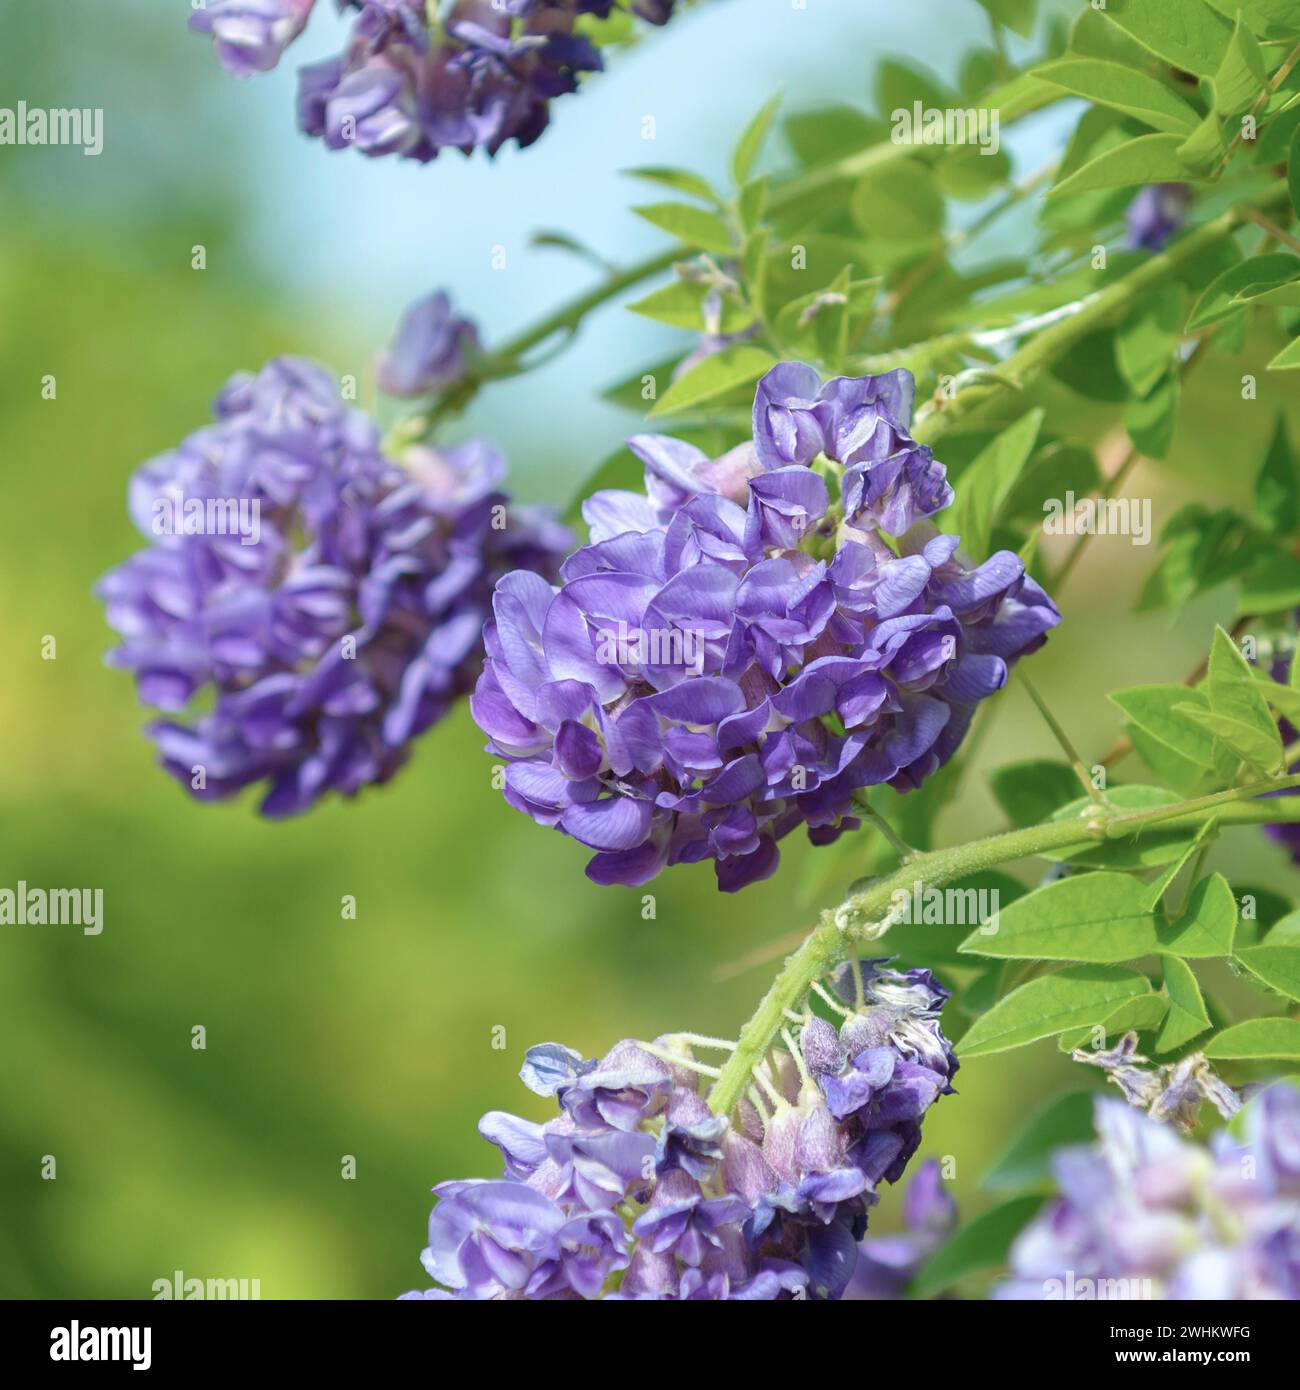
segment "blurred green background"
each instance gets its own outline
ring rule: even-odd
[[[260,1278],[263,1297],[387,1297],[427,1283],[418,1262],[433,1182],[496,1170],[474,1122],[489,1107],[547,1112],[515,1079],[524,1047],[551,1038],[596,1054],[616,1039],[678,1029],[733,1034],[767,984],[769,965],[714,983],[717,968],[811,920],[860,869],[851,843],[817,857],[792,836],[778,877],[734,897],[718,895],[709,866],[671,871],[654,884],[657,919],[642,920],[640,893],[589,885],[582,847],[530,824],[493,792],[479,734],[463,711],[424,737],[410,766],[389,787],[285,825],[260,822],[250,804],[198,806],[154,767],[129,679],[101,664],[110,639],[91,585],[139,543],[123,512],[130,470],[204,421],[212,394],[230,372],[291,349],[361,372],[402,303],[441,280],[474,289],[468,307],[501,334],[592,273],[535,255],[507,286],[483,275],[483,239],[498,225],[521,247],[537,218],[560,217],[628,258],[655,240],[633,226],[616,170],[647,158],[599,132],[612,111],[631,124],[663,82],[699,107],[674,135],[675,155],[714,171],[742,119],[782,80],[791,99],[867,100],[872,64],[885,52],[907,53],[941,71],[986,31],[976,6],[936,0],[895,16],[858,0],[828,0],[792,46],[788,6],[748,0],[682,19],[575,100],[529,159],[380,169],[314,149],[291,130],[291,68],[246,87],[230,81],[183,26],[188,5],[7,2],[0,16],[0,104],[104,106],[106,154],[0,148],[0,671],[0,885],[102,887],[106,927],[99,938],[61,927],[0,927],[0,1295],[146,1298],[159,1277]],[[1060,600],[1067,621],[1035,663],[1035,679],[1090,760],[1119,730],[1106,688],[1184,674],[1202,653],[1219,607],[1204,603],[1176,626],[1129,610],[1154,556],[1119,539],[1095,543]],[[633,421],[591,401],[669,340],[665,332],[611,308],[574,352],[534,379],[499,387],[468,421],[509,445],[522,494],[566,497]],[[987,1204],[976,1183],[1025,1116],[1056,1091],[1091,1082],[1046,1045],[970,1063],[927,1123],[924,1154],[953,1156],[964,1216]],[[1228,390],[1237,367],[1223,362],[1190,404],[1174,454],[1184,478],[1146,472],[1129,486],[1154,498],[1157,522],[1177,500],[1244,493],[1269,427]],[[940,831],[949,840],[1000,827],[981,770],[1054,748],[1020,689],[1012,688]],[[1297,876],[1259,835],[1237,831],[1227,850],[1234,874],[1295,892]],[[747,6],[753,32],[718,70],[719,34]],[[889,1192],[872,1226],[895,1226],[899,1193]],[[190,270],[191,246],[202,243],[209,269]],[[57,1180],[41,1180],[43,1155],[57,1158]],[[340,918],[345,894],[357,898],[357,920]],[[41,399],[45,374],[57,377],[57,400]]]

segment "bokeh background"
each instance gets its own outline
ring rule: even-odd
[[[811,920],[856,873],[852,845],[821,860],[792,837],[780,875],[733,898],[717,894],[709,866],[674,870],[656,883],[657,919],[642,920],[640,892],[595,888],[582,877],[583,849],[513,813],[491,788],[480,736],[463,711],[424,737],[410,766],[388,787],[284,825],[260,822],[251,804],[197,805],[154,767],[129,679],[101,664],[110,639],[91,585],[139,543],[123,512],[130,470],[201,423],[225,376],[284,350],[310,354],[371,384],[370,362],[405,303],[441,283],[498,339],[591,282],[590,266],[528,243],[537,230],[559,229],[621,261],[656,248],[659,236],[626,209],[643,198],[619,170],[654,161],[721,175],[733,137],[774,88],[792,109],[829,100],[870,103],[876,63],[892,54],[949,74],[988,28],[974,0],[716,0],[680,17],[555,109],[553,127],[532,151],[422,167],[327,153],[292,127],[293,68],[338,47],[338,27],[327,5],[279,72],[241,84],[219,70],[204,39],[186,33],[189,0],[6,0],[0,8],[0,105],[103,107],[107,145],[97,160],[74,149],[0,149],[0,885],[102,887],[106,926],[94,939],[69,928],[0,926],[0,1296],[147,1297],[159,1277],[260,1278],[263,1297],[385,1298],[426,1283],[418,1261],[433,1182],[496,1170],[474,1122],[489,1107],[546,1112],[515,1080],[524,1047],[552,1037],[594,1054],[616,1039],[679,1028],[730,1035],[754,1006],[772,967],[714,980],[717,968]],[[1185,673],[1203,652],[1221,600],[1194,605],[1177,625],[1131,608],[1154,555],[1118,539],[1095,542],[1060,601],[1068,620],[1035,663],[1036,681],[1090,759],[1119,731],[1106,689]],[[565,501],[636,420],[599,400],[599,391],[685,340],[612,306],[587,325],[578,344],[537,374],[492,388],[456,430],[487,432],[509,451],[521,495]],[[959,1090],[928,1117],[924,1154],[953,1157],[964,1216],[989,1204],[977,1181],[1033,1107],[1088,1080],[1047,1045],[966,1064]],[[1222,402],[1191,400],[1173,453],[1179,472],[1144,470],[1130,487],[1154,498],[1157,520],[1185,498],[1228,499],[1246,491],[1270,423],[1247,412],[1225,431]],[[1001,824],[982,774],[997,763],[1054,750],[1022,692],[1013,687],[940,829],[950,840]],[[1238,831],[1223,851],[1234,873],[1293,893],[1300,880],[1259,834]],[[1017,166],[1031,170],[1065,140],[1069,109],[1033,121],[1011,144]],[[1015,245],[1024,225],[1009,217],[986,251]],[[888,1193],[872,1225],[895,1226],[899,1193]],[[357,920],[341,919],[342,895],[357,897]],[[43,375],[58,378],[57,400],[41,399]],[[43,1155],[57,1158],[57,1180],[41,1180]],[[656,143],[642,140],[642,116],[656,117]],[[506,247],[506,270],[491,270],[492,246]],[[191,1049],[193,1026],[206,1028],[207,1050]]]

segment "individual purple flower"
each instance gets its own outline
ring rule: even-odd
[[[667,1172],[658,1182],[648,1209],[633,1225],[633,1232],[655,1256],[673,1255],[687,1265],[698,1268],[710,1252],[722,1248],[722,1229],[727,1226],[739,1226],[749,1212],[745,1203],[736,1197],[707,1198],[697,1182],[682,1170]]]
[[[472,322],[453,313],[449,296],[441,290],[419,301],[407,310],[400,323],[393,341],[378,362],[377,372],[380,386],[389,396],[411,398],[441,392],[456,384],[465,376],[468,364],[478,349],[477,329]]]
[[[1127,211],[1127,236],[1130,249],[1159,252],[1182,224],[1191,200],[1191,190],[1188,185],[1177,183],[1166,183],[1145,186],[1133,199]]]
[[[192,30],[212,35],[219,62],[238,77],[275,68],[284,51],[305,28],[316,0],[206,0],[205,6],[191,15],[189,23]]]
[[[440,1199],[430,1218],[428,1245],[420,1258],[430,1276],[442,1284],[476,1299],[523,1294],[535,1272],[557,1252],[556,1238],[567,1223],[563,1209],[547,1196],[524,1184],[507,1181],[458,1182],[442,1183],[434,1192]]]
[[[223,799],[252,784],[264,783],[263,814],[280,816],[302,812],[330,790],[349,795],[390,778],[407,759],[412,740],[441,718],[471,683],[480,658],[481,629],[493,583],[506,570],[551,572],[568,534],[543,514],[511,508],[499,487],[506,465],[492,447],[477,441],[444,450],[412,445],[398,463],[382,454],[374,421],[343,404],[336,384],[321,367],[301,359],[281,357],[257,373],[234,376],[214,403],[214,422],[139,470],[130,486],[130,514],[151,545],[105,575],[96,588],[122,641],[108,662],[134,672],[141,700],[173,716],[148,726],[165,767],[199,799]]]
[[[951,496],[939,465],[902,440],[910,416],[911,378],[905,372],[820,386],[800,364],[781,364],[759,382],[754,440],[714,460],[679,439],[638,435],[628,445],[645,464],[645,492],[598,492],[583,505],[591,541],[566,560],[558,589],[528,574],[506,576],[498,586],[486,635],[488,658],[471,707],[494,755],[506,760],[505,798],[541,824],[561,829],[595,852],[586,872],[597,883],[642,884],[667,865],[712,860],[723,891],[735,891],[774,872],[779,840],[802,824],[820,845],[857,824],[853,797],[871,784],[915,789],[957,750],[979,701],[1004,685],[1010,663],[1039,646],[1060,615],[1014,554],[1000,552],[973,570],[957,553],[958,540],[917,522]],[[845,516],[811,461],[822,454],[843,470],[852,515]],[[895,547],[884,539],[885,521],[908,532]]]
[[[1221,1131],[1208,1148],[1180,1136],[1175,1128],[1117,1100],[1098,1099],[1094,1114],[1099,1141],[1094,1146],[1061,1150],[1052,1160],[1059,1196],[1017,1236],[1011,1252],[1011,1277],[993,1290],[995,1297],[1017,1299],[1131,1298],[1240,1300],[1300,1298],[1300,1173],[1296,1137],[1300,1129],[1300,1092],[1289,1082],[1277,1082],[1252,1098],[1232,1132]],[[1273,1162],[1279,1152],[1290,1155],[1283,1163]]]

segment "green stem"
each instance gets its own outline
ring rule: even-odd
[[[1244,216],[1242,209],[1232,209],[1174,242],[1168,249],[1149,258],[1134,270],[1082,301],[1075,313],[1047,327],[998,366],[999,380],[972,382],[949,400],[936,400],[919,412],[912,433],[919,442],[931,443],[1011,388],[1010,383],[1021,384],[1039,370],[1055,361],[1082,338],[1131,306],[1144,291],[1174,273],[1239,226]]]
[[[1300,797],[1260,800],[1263,793],[1300,787],[1300,775],[1290,775],[1161,807],[1125,812],[1090,805],[1084,817],[1009,831],[955,847],[919,854],[895,872],[846,897],[837,910],[823,912],[817,926],[789,958],[740,1034],[737,1046],[711,1090],[708,1101],[715,1112],[728,1115],[751,1084],[751,1074],[783,1026],[785,1010],[798,1008],[811,988],[860,942],[881,936],[896,892],[910,895],[917,886],[937,886],[978,871],[1023,858],[1047,855],[1140,833],[1150,827],[1197,826],[1212,816],[1221,824],[1300,821]]]

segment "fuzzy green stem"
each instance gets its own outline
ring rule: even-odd
[[[1084,817],[1014,830],[950,848],[919,854],[893,873],[848,896],[836,911],[824,911],[817,926],[785,963],[753,1015],[742,1028],[736,1048],[710,1092],[709,1103],[716,1113],[728,1115],[751,1083],[751,1073],[782,1028],[786,1010],[796,1010],[808,993],[861,940],[874,940],[897,892],[911,894],[917,885],[937,886],[969,874],[1027,857],[1045,856],[1135,834],[1154,827],[1165,829],[1200,825],[1213,816],[1220,824],[1300,821],[1300,797],[1261,800],[1264,793],[1300,787],[1300,775],[1290,775],[1165,806],[1135,811],[1089,806]]]

